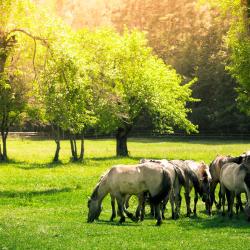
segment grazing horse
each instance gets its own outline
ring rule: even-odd
[[[215,190],[218,183],[220,183],[220,174],[222,166],[227,163],[232,162],[237,163],[237,164],[241,163],[242,158],[241,157],[237,157],[225,156],[219,155],[213,160],[209,167],[209,169],[212,179],[210,186],[211,202],[211,210],[212,208],[213,203],[215,203],[217,208],[220,209],[221,205],[221,193],[219,190],[219,202],[217,203],[215,199]],[[242,206],[241,201],[240,203],[241,208]],[[237,199],[240,201],[240,197]]]
[[[245,155],[242,159],[242,163],[241,164],[233,163],[227,163],[223,165],[221,170],[220,177],[221,188],[222,202],[223,211],[222,214],[225,215],[225,195],[226,193],[228,204],[228,212],[230,217],[234,216],[233,215],[233,208],[234,200],[235,196],[239,195],[244,192],[246,193],[247,197],[247,204],[245,210],[248,220],[250,220],[250,211],[249,207],[250,195],[250,156]],[[240,205],[236,204],[236,212],[238,215],[238,212],[239,206]]]
[[[162,160],[147,159],[144,159],[140,160],[140,163],[144,163],[149,162],[159,164],[162,166],[169,172],[172,184],[173,185],[171,189],[170,195],[166,197],[163,201],[162,212],[162,217],[165,218],[164,215],[165,208],[168,201],[170,199],[171,206],[172,212],[172,219],[176,219],[179,218],[180,210],[180,197],[181,181],[179,168],[178,170],[175,166],[175,165],[164,159]],[[144,212],[144,207],[143,210]]]
[[[88,206],[89,210],[88,215],[88,222],[93,222],[99,215],[101,211],[101,207],[102,201],[109,192],[116,200],[118,204],[118,208],[120,217],[120,223],[125,221],[124,211],[127,216],[131,218],[131,214],[127,212],[124,206],[125,198],[127,194],[132,195],[137,195],[148,191],[151,197],[151,202],[154,204],[157,215],[157,224],[155,225],[160,225],[162,223],[162,219],[160,211],[160,203],[166,196],[170,194],[171,188],[172,186],[171,179],[168,172],[161,166],[159,164],[145,163],[146,164],[128,165],[118,165],[113,167],[104,175],[96,186],[88,202]]]
[[[196,162],[191,160],[171,160],[170,163],[173,163],[179,170],[181,175],[182,183],[183,188],[184,186],[185,192],[185,197],[187,212],[187,216],[189,217],[191,213],[190,202],[190,193],[193,187],[194,187],[195,192],[194,205],[194,215],[196,215],[196,207],[198,200],[198,194],[202,197],[202,201],[206,203],[209,215],[210,213],[211,215],[210,200],[210,185],[211,177],[208,166],[203,162],[199,163]]]

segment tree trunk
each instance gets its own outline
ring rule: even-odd
[[[59,160],[60,144],[60,129],[57,125],[57,128],[55,132],[54,130],[55,135],[54,135],[55,137],[56,149],[54,157],[53,162],[58,162]]]
[[[84,159],[84,134],[82,131],[81,138],[81,147],[80,152],[79,161],[83,161]]]
[[[72,159],[73,161],[77,161],[78,159],[77,150],[76,139],[75,135],[70,135],[70,143],[71,147]]]
[[[1,131],[2,141],[3,149],[3,153],[2,151],[0,158],[1,156],[2,161],[6,161],[8,160],[7,151],[7,141],[8,131],[4,132],[5,131]]]
[[[0,162],[3,161],[3,156],[1,148],[1,143],[0,145]]]
[[[60,145],[60,140],[55,140],[56,146],[56,151],[54,157],[53,162],[58,162],[59,160]]]
[[[129,126],[123,128],[119,127],[117,130],[116,139],[116,156],[121,156],[125,157],[128,156],[127,139],[129,133],[131,129],[131,127],[127,127]]]

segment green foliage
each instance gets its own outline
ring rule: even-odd
[[[95,107],[99,121],[98,126],[105,131],[113,131],[119,127],[133,126],[133,125],[143,111],[147,110],[153,118],[156,129],[162,132],[171,132],[174,128],[178,127],[189,132],[196,131],[196,127],[187,120],[187,113],[190,111],[186,107],[187,102],[195,100],[191,96],[190,86],[195,82],[193,81],[188,84],[182,85],[182,78],[169,66],[165,65],[163,61],[153,54],[143,33],[138,31],[125,31],[122,36],[111,30],[104,29],[93,32],[84,31],[80,32],[80,40],[82,48],[86,53],[87,57],[90,62],[89,74],[93,84],[93,89],[97,103]]]
[[[227,42],[231,50],[230,63],[227,68],[232,75],[237,81],[239,85],[237,88],[238,96],[237,100],[239,105],[239,108],[249,116],[250,116],[250,59],[249,60],[250,52],[250,36],[249,29],[250,31],[249,18],[250,18],[249,13],[249,1],[242,1],[238,0],[230,1],[225,0],[223,1],[217,1],[212,4],[217,4],[221,9],[228,13],[232,16],[230,24],[230,29],[227,36]]]
[[[51,124],[59,126],[63,131],[69,131],[74,134],[79,133],[89,126],[95,123],[94,113],[92,111],[92,98],[87,74],[85,68],[86,61],[80,56],[80,52],[74,39],[74,34],[72,33],[63,39],[54,41],[50,46],[50,55],[47,61],[46,66],[41,79],[41,85],[44,103],[46,111],[46,117]]]

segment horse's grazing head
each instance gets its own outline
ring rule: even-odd
[[[212,179],[211,176],[209,169],[209,167],[203,162],[201,162],[199,166],[200,181],[201,191],[202,200],[203,202],[207,202],[209,201],[210,193],[210,183]]]
[[[98,199],[98,195],[99,183],[95,188],[89,200],[88,201],[88,210],[89,208],[88,217],[88,222],[92,222],[99,217],[99,216],[101,212],[101,204]]]
[[[88,214],[88,218],[87,222],[91,223],[92,222],[99,217],[99,216],[101,212],[101,206],[98,200],[95,200],[90,198],[88,201],[88,207],[89,211]]]

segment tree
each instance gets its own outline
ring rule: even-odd
[[[29,88],[28,83],[33,75],[30,71],[26,60],[31,58],[29,41],[25,42],[25,38],[31,37],[34,42],[39,38],[32,35],[28,32],[20,28],[20,25],[24,24],[28,26],[28,22],[25,15],[22,12],[25,5],[28,11],[30,11],[31,4],[26,6],[27,2],[13,1],[4,1],[0,0],[0,7],[1,12],[0,23],[0,123],[0,127],[3,149],[2,153],[0,144],[0,160],[7,160],[7,137],[9,132],[9,128],[20,120],[21,115],[24,111],[28,101],[28,90]],[[25,59],[23,61],[23,51],[26,51]],[[33,58],[33,64],[34,62],[34,56]]]
[[[55,162],[59,160],[60,142],[60,131],[69,132],[72,157],[73,161],[83,160],[84,154],[84,132],[87,127],[94,124],[95,120],[93,111],[92,110],[92,97],[89,86],[88,76],[86,73],[84,56],[83,58],[78,47],[75,34],[69,30],[67,38],[61,37],[50,45],[50,55],[48,58],[41,82],[42,84],[43,101],[45,106],[45,114],[54,131],[55,139],[57,146],[54,158]],[[80,155],[78,156],[76,140],[77,133],[81,135],[81,146]]]
[[[100,30],[93,33],[87,33],[86,31],[82,33],[82,49],[89,53],[89,59],[92,63],[90,69],[94,69],[90,74],[93,84],[93,89],[96,100],[95,110],[98,118],[98,124],[99,128],[107,132],[116,131],[116,152],[117,156],[128,156],[127,139],[128,135],[141,113],[146,109],[151,116],[156,129],[161,132],[173,132],[174,128],[178,127],[189,132],[196,131],[196,127],[187,119],[187,114],[190,110],[186,109],[186,103],[194,100],[191,96],[190,86],[194,83],[192,81],[186,84],[181,84],[183,79],[169,66],[165,65],[163,61],[153,54],[151,49],[147,45],[147,41],[143,33],[136,31],[131,32],[127,31],[121,36],[112,30]]]

